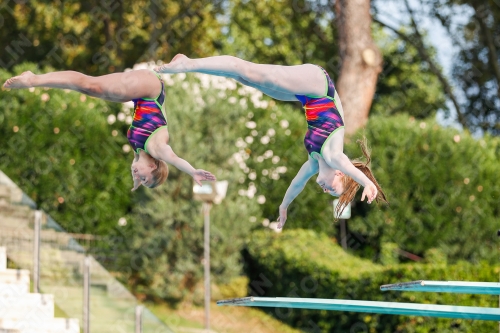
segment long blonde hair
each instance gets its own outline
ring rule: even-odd
[[[352,164],[358,169],[366,175],[373,183],[376,187],[378,191],[376,198],[376,202],[378,203],[381,201],[389,204],[386,198],[385,194],[375,178],[371,170],[370,166],[371,158],[369,150],[367,146],[367,141],[365,136],[363,139],[357,141],[361,149],[366,160],[365,162],[358,160],[351,160]],[[335,219],[337,220],[349,203],[354,200],[354,198],[361,185],[359,184],[350,177],[344,174],[342,181],[343,181],[344,190],[342,194],[340,195],[338,203],[335,210]]]

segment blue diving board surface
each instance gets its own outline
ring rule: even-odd
[[[371,301],[348,300],[326,299],[300,298],[245,297],[218,301],[216,305],[267,307],[292,308],[340,311],[400,315],[467,319],[500,321],[500,308],[495,308],[476,307],[445,305],[421,304]]]
[[[379,288],[383,291],[395,290],[406,291],[435,292],[462,293],[463,294],[477,294],[500,295],[500,283],[492,282],[474,282],[452,281],[432,281],[421,280],[417,281],[383,285]]]

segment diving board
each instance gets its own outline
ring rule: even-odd
[[[500,308],[494,308],[445,305],[402,303],[370,301],[347,300],[327,299],[268,297],[245,297],[218,301],[216,305],[268,307],[289,308],[311,309],[370,313],[400,315],[467,319],[500,321]]]
[[[407,291],[432,292],[462,293],[463,294],[477,294],[500,295],[500,283],[492,282],[474,282],[452,281],[432,281],[421,280],[417,281],[383,285],[379,288],[383,291],[394,291],[392,290]]]

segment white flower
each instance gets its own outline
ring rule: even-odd
[[[245,142],[242,138],[238,138],[236,141],[235,146],[239,148],[244,148],[246,147],[246,143]]]
[[[276,172],[281,173],[286,173],[287,169],[287,167],[285,166],[281,166],[276,168]]]
[[[264,153],[263,157],[264,155],[264,158],[269,158],[273,156],[273,152],[272,150],[268,150]]]
[[[107,118],[108,123],[111,124],[115,123],[116,121],[116,116],[112,114],[110,114]]]
[[[264,195],[261,195],[257,197],[257,202],[260,204],[264,204],[266,201],[266,199]]]
[[[257,125],[256,122],[252,121],[247,121],[249,122],[246,122],[245,126],[250,129],[252,129],[256,128]]]

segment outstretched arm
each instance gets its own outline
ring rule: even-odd
[[[195,169],[190,163],[183,159],[177,156],[170,146],[166,144],[163,144],[151,151],[150,152],[152,157],[165,161],[165,162],[174,166],[178,169],[188,174],[193,178],[195,182],[201,186],[201,181],[213,181],[217,178],[211,173],[207,171],[200,169]]]
[[[301,193],[309,179],[318,172],[318,162],[309,157],[308,161],[305,162],[297,174],[292,181],[287,190],[284,197],[282,202],[279,208],[280,215],[278,221],[278,228],[282,228],[286,222],[287,216],[287,209],[291,202]]]

